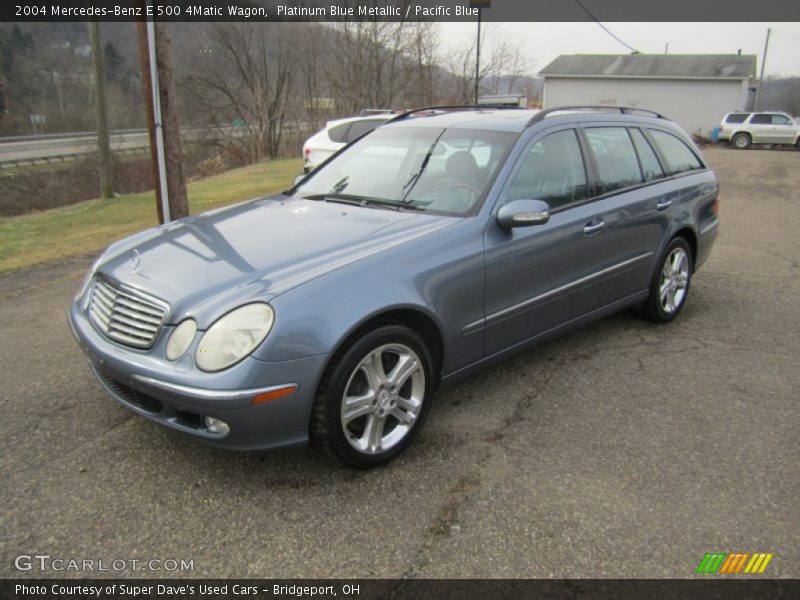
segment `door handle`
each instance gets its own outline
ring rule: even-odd
[[[658,202],[656,206],[657,210],[662,211],[669,207],[672,203],[672,200],[663,200],[659,202]]]
[[[598,233],[604,229],[606,225],[604,221],[600,220],[598,223],[593,221],[589,223],[584,227],[583,231],[584,235],[593,235]]]

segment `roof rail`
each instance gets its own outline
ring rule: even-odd
[[[519,109],[521,107],[513,106],[508,106],[487,104],[485,105],[444,105],[423,107],[407,110],[388,120],[387,123],[398,121],[409,117],[416,113],[441,111],[444,112],[449,111],[468,110]]]
[[[526,126],[527,128],[543,120],[549,115],[556,112],[585,110],[590,111],[619,111],[620,114],[631,114],[634,112],[641,112],[646,113],[656,118],[666,119],[668,118],[659,113],[651,110],[633,107],[594,105],[578,105],[574,106],[568,106],[554,107],[542,110],[536,113],[528,122]]]

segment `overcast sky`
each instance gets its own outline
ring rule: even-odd
[[[757,54],[760,69],[767,28],[772,27],[765,75],[800,76],[800,22],[783,23],[602,23],[622,40],[642,53],[663,53],[668,42],[670,53],[690,53],[735,54],[740,48],[743,54]],[[628,49],[615,40],[598,25],[591,22],[574,23],[494,23],[487,25],[497,35],[507,36],[525,47],[533,63],[533,75],[560,54],[603,53],[630,53]],[[476,23],[441,23],[441,51],[473,40],[476,33]]]

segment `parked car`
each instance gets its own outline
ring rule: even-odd
[[[422,427],[437,388],[562,332],[632,306],[654,322],[672,321],[685,305],[693,276],[709,255],[718,230],[718,182],[689,137],[670,120],[636,110],[463,110],[405,113],[358,140],[286,192],[160,226],[112,244],[91,268],[69,311],[70,324],[100,383],[113,398],[139,415],[221,447],[245,450],[300,448],[312,441],[327,454],[349,465],[365,468],[386,462],[406,448]]]
[[[376,128],[395,116],[392,112],[382,112],[378,114],[370,114],[366,116],[354,117],[330,121],[326,123],[325,127],[308,139],[303,146],[304,172],[309,172],[318,166],[340,149],[352,141]]]
[[[736,149],[746,149],[755,144],[793,145],[800,149],[800,125],[790,115],[780,112],[733,112],[725,115],[721,123],[719,137],[720,141],[729,141]]]

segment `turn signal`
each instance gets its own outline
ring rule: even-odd
[[[719,212],[720,198],[718,194],[712,206],[712,211],[715,216],[717,216]]]
[[[298,388],[298,386],[293,384],[274,389],[255,396],[251,401],[252,406],[273,401],[292,395]]]

